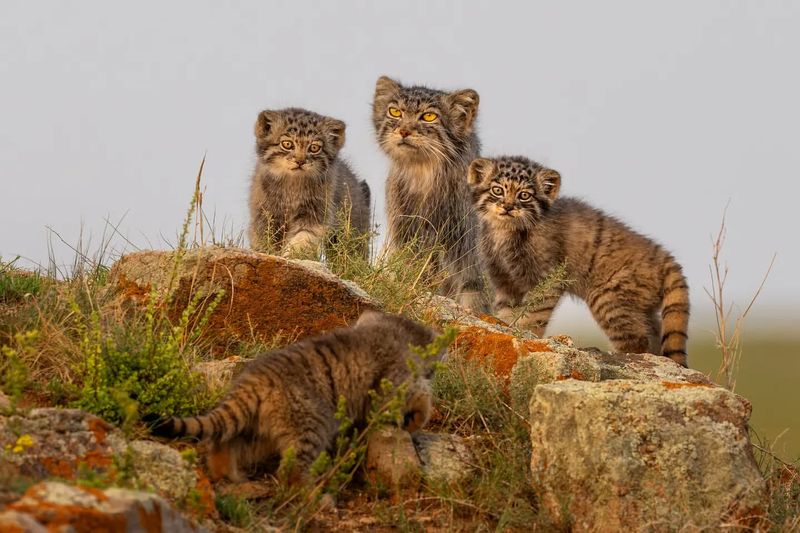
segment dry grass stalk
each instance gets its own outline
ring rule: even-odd
[[[726,305],[725,298],[725,286],[729,270],[727,265],[721,258],[727,231],[726,226],[727,205],[723,213],[720,229],[712,245],[712,263],[709,267],[711,282],[711,288],[703,288],[714,306],[716,325],[716,343],[721,355],[721,363],[717,373],[717,381],[723,383],[731,392],[735,389],[739,363],[742,355],[741,336],[745,320],[762,290],[773,267],[777,254],[773,254],[769,266],[758,288],[743,311],[733,320],[734,308],[733,302]]]

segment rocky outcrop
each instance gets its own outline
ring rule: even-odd
[[[746,425],[751,407],[746,400],[719,387],[689,382],[612,380],[596,383],[571,380],[540,385],[534,389],[530,405],[532,455],[531,466],[536,489],[544,508],[555,521],[579,531],[604,531],[641,530],[665,531],[714,528],[724,523],[746,525],[763,511],[764,483],[753,458]]]
[[[187,519],[158,495],[116,488],[102,490],[68,485],[60,482],[42,482],[29,488],[21,499],[11,504],[0,515],[0,530],[34,532],[43,531],[69,531],[93,533],[98,531],[164,533],[204,532],[208,530]]]
[[[239,339],[269,341],[279,335],[293,340],[346,325],[358,317],[363,310],[377,307],[376,303],[358,287],[333,275],[320,263],[309,261],[296,261],[242,249],[204,248],[190,250],[179,256],[175,252],[157,251],[143,251],[123,256],[111,269],[111,278],[123,301],[144,303],[153,293],[163,302],[169,301],[171,312],[178,318],[190,304],[196,307],[193,320],[200,320],[212,302],[217,302],[203,331],[217,345],[222,346]]]
[[[171,501],[178,503],[192,501],[195,511],[210,516],[215,514],[213,491],[207,479],[191,461],[184,458],[180,452],[166,445],[144,440],[128,440],[100,418],[76,409],[42,408],[0,416],[0,478],[19,483],[27,483],[54,478],[70,481],[90,480],[104,484],[122,484],[154,490]]]
[[[764,508],[764,482],[753,457],[747,430],[750,406],[746,400],[712,383],[704,374],[679,366],[668,358],[646,354],[611,354],[595,349],[578,350],[569,337],[562,336],[540,339],[488,317],[474,317],[447,299],[437,298],[427,311],[429,319],[459,329],[453,349],[468,359],[484,362],[504,382],[513,409],[531,422],[532,470],[536,491],[551,520],[578,531],[663,530],[718,528],[725,524],[747,525],[757,521]]]

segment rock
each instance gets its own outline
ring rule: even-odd
[[[125,483],[153,490],[174,502],[191,502],[198,513],[210,516],[215,514],[213,491],[207,479],[198,468],[183,458],[179,452],[163,444],[141,440],[127,441],[122,434],[98,417],[76,409],[41,408],[0,417],[0,448],[3,458],[0,473],[5,480],[38,481],[55,477],[66,480],[76,480],[88,477],[107,483]]]
[[[418,431],[412,435],[403,430],[386,426],[370,435],[366,454],[365,469],[368,478],[372,483],[388,487],[416,487],[423,474],[429,480],[453,484],[461,482],[472,473],[472,457],[464,438],[455,435]]]
[[[444,482],[451,484],[458,484],[473,474],[474,461],[465,439],[457,435],[418,431],[412,437],[418,455],[421,461],[423,473],[427,479]]]
[[[634,379],[646,381],[667,381],[711,385],[712,381],[705,375],[697,371],[683,367],[667,357],[649,354],[613,354],[594,350],[602,367],[603,379]]]
[[[26,533],[47,533],[48,530],[39,522],[29,514],[15,511],[0,512],[0,531],[9,533],[13,532]]]
[[[452,347],[471,359],[490,362],[495,374],[507,381],[513,382],[525,376],[529,383],[546,383],[570,378],[591,381],[614,379],[665,380],[692,383],[712,384],[710,380],[699,372],[681,367],[668,358],[647,354],[611,354],[595,349],[579,349],[575,347],[571,338],[565,335],[555,335],[539,339],[529,331],[508,327],[501,321],[488,315],[474,316],[450,299],[440,296],[431,296],[421,314],[430,321],[455,327],[460,331]],[[515,378],[514,373],[518,362],[523,362],[525,368],[519,370],[520,378]]]
[[[93,532],[98,531],[155,532],[202,532],[207,530],[188,520],[161,498],[153,494],[117,488],[102,490],[72,486],[63,483],[50,481],[37,484],[29,488],[21,499],[9,505],[8,510],[0,516],[0,526],[7,524],[19,526],[21,531],[58,531]],[[9,526],[2,531],[13,531]]]
[[[145,251],[125,255],[112,267],[110,277],[123,302],[145,302],[153,290],[163,302],[171,289],[171,312],[176,319],[194,299],[198,308],[194,319],[198,319],[216,298],[221,298],[209,317],[203,332],[220,347],[241,339],[268,342],[279,334],[293,340],[346,325],[358,317],[363,310],[378,307],[377,303],[352,283],[342,281],[317,262],[291,260],[243,249],[221,248],[203,248],[186,251],[177,263],[175,253],[168,251]],[[174,281],[169,283],[175,271]]]
[[[518,360],[531,352],[546,353],[568,347],[572,340],[564,336],[541,339],[529,332],[510,328],[500,321],[488,315],[477,317],[468,312],[451,299],[440,296],[432,296],[422,314],[430,321],[457,328],[459,332],[451,348],[468,358],[491,364],[495,374],[507,383]]]
[[[578,531],[589,531],[717,529],[723,524],[749,525],[764,509],[765,485],[752,454],[747,428],[751,407],[746,400],[724,389],[701,383],[654,381],[610,380],[597,383],[570,380],[536,386],[530,405],[533,479],[544,509],[553,520]]]
[[[603,374],[602,366],[595,356],[571,348],[563,350],[547,352],[531,352],[519,358],[511,373],[509,388],[513,408],[523,417],[528,418],[528,408],[531,396],[537,385],[569,379],[573,379],[589,381],[601,381]]]
[[[365,462],[365,474],[372,484],[385,487],[412,487],[417,485],[420,479],[421,464],[410,435],[407,431],[394,427],[386,426],[375,431],[369,435],[367,446]]]

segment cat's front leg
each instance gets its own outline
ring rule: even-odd
[[[295,231],[288,237],[281,256],[287,257],[307,259],[317,259],[319,257],[325,234],[325,227],[321,225],[316,225]]]
[[[495,316],[507,324],[512,325],[517,319],[515,308],[519,304],[522,299],[522,294],[509,288],[495,287],[494,312]]]

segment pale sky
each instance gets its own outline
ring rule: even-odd
[[[485,155],[524,154],[561,171],[564,194],[578,196],[618,216],[673,251],[688,275],[695,309],[705,309],[712,236],[729,201],[726,256],[731,267],[729,295],[743,302],[756,287],[774,251],[779,256],[756,313],[796,321],[800,316],[800,253],[796,207],[800,190],[800,1],[567,2],[333,2],[84,2],[3,1],[0,9],[0,255],[6,261],[20,254],[28,263],[47,263],[48,225],[74,245],[81,226],[98,241],[107,220],[123,219],[119,231],[137,247],[166,247],[164,239],[174,242],[191,196],[198,163],[206,154],[205,209],[236,230],[245,227],[248,180],[254,162],[252,126],[260,109],[301,106],[347,122],[346,157],[372,187],[377,221],[382,224],[387,161],[376,145],[369,116],[375,80],[383,73],[405,82],[448,89],[473,88],[481,94],[478,127]],[[68,264],[72,252],[57,244],[56,260]],[[563,311],[560,321],[578,309],[574,305]]]

